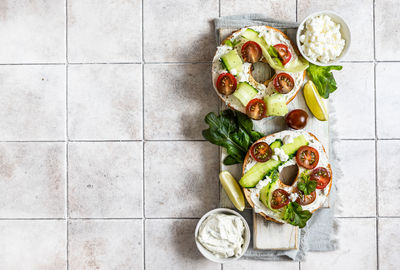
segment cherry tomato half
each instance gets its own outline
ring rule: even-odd
[[[259,120],[265,117],[266,111],[266,106],[265,102],[261,99],[253,99],[247,104],[246,109],[246,114],[251,118],[255,120]]]
[[[310,194],[308,195],[304,195],[304,193],[296,188],[294,190],[298,195],[298,199],[297,197],[296,202],[303,206],[306,205],[310,204],[315,201],[316,197],[316,191],[314,191]]]
[[[278,74],[277,74],[273,81],[273,83],[275,90],[282,94],[286,94],[290,92],[294,87],[294,81],[292,77],[289,74],[285,73],[280,73]]]
[[[291,128],[298,130],[298,129],[302,129],[306,126],[308,118],[308,115],[306,111],[300,109],[297,109],[293,110],[286,115],[285,120],[288,126]]]
[[[277,51],[280,59],[281,59],[282,64],[284,65],[289,62],[292,56],[289,50],[288,46],[287,46],[283,44],[277,44],[273,46]]]
[[[268,144],[264,142],[260,142],[255,144],[251,147],[250,153],[253,158],[258,162],[265,162],[269,160],[271,158],[272,154],[272,150]]]
[[[229,73],[224,73],[220,74],[217,80],[216,85],[218,92],[224,95],[228,95],[227,96],[231,94],[236,90],[237,84],[236,78],[231,74]]]
[[[277,189],[273,191],[271,201],[271,208],[275,209],[279,209],[285,206],[289,203],[289,195],[285,190],[281,189]]]
[[[242,47],[241,51],[242,57],[245,62],[253,63],[257,62],[261,59],[262,55],[262,50],[258,43],[257,43],[253,41],[247,41]]]
[[[331,179],[330,173],[329,172],[326,168],[322,167],[318,167],[311,172],[310,176],[310,180],[312,180],[317,181],[317,185],[316,188],[319,189],[324,189],[329,183]]]
[[[319,159],[319,155],[317,150],[315,148],[308,146],[303,146],[298,149],[296,156],[296,160],[299,165],[307,169],[312,169],[316,167],[318,163]]]

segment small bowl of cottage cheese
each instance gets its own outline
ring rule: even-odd
[[[225,263],[239,259],[246,251],[249,245],[250,239],[250,229],[245,219],[240,214],[233,210],[226,208],[217,208],[206,213],[199,221],[195,230],[195,241],[198,249],[204,257],[214,262],[221,263]]]
[[[350,46],[351,36],[349,28],[344,19],[337,14],[331,11],[321,11],[310,15],[301,22],[297,31],[297,35],[296,39],[299,50],[305,59],[314,64],[322,66],[326,66],[334,64],[341,60],[347,52]]]

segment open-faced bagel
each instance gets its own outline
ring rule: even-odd
[[[246,62],[243,56],[243,46],[249,40],[243,37],[247,29],[256,31],[267,42],[269,46],[276,46],[285,45],[291,56],[290,60],[282,67],[288,67],[295,63],[299,62],[300,54],[296,46],[284,33],[279,30],[269,26],[254,26],[243,28],[233,32],[232,34],[222,41],[220,46],[217,47],[216,53],[213,59],[212,70],[212,79],[214,87],[218,95],[230,108],[246,114],[246,105],[232,94],[221,93],[217,86],[219,75],[226,73],[235,76],[237,85],[242,82],[247,82],[259,92],[252,98],[259,99],[264,99],[264,97],[269,96],[277,92],[276,87],[274,87],[274,80],[278,74],[285,73],[291,76],[293,80],[292,90],[284,94],[286,101],[288,105],[295,97],[299,91],[303,83],[306,73],[304,69],[298,72],[291,72],[283,70],[278,70],[271,67],[273,76],[265,81],[259,82],[254,78],[253,73],[254,63]],[[242,70],[228,69],[221,59],[225,55],[232,50],[236,50],[241,60],[243,61]],[[269,63],[263,55],[258,62]]]
[[[332,186],[332,173],[331,166],[328,160],[328,157],[323,146],[317,138],[316,136],[311,133],[303,131],[282,131],[262,138],[253,144],[261,142],[265,142],[271,145],[274,141],[279,140],[284,141],[285,136],[290,136],[293,138],[302,135],[305,137],[308,142],[308,146],[315,148],[318,152],[319,156],[319,160],[314,169],[321,167],[326,168],[330,176],[330,180],[324,189],[316,189],[316,197],[313,202],[307,205],[303,205],[303,210],[309,210],[312,214],[323,205],[328,197]],[[265,205],[260,199],[260,191],[264,185],[258,185],[262,181],[268,181],[264,179],[259,182],[254,188],[243,188],[244,194],[249,204],[254,208],[256,213],[258,213],[266,219],[272,221],[279,223],[288,223],[282,219],[281,213],[272,210]],[[296,161],[296,155],[280,166],[279,173],[281,173],[281,169],[294,164],[298,164],[299,171],[293,183],[289,186],[281,181],[281,174],[276,182],[275,189],[282,189],[288,192],[289,194],[296,193],[297,184],[299,181],[301,173],[305,171]],[[242,171],[243,175],[257,163],[250,153],[251,149],[247,154],[244,161]]]

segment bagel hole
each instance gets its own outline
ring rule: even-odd
[[[292,186],[296,179],[299,171],[298,165],[296,164],[295,164],[283,168],[280,173],[280,179],[282,183],[288,186]]]
[[[259,83],[263,83],[271,79],[273,76],[275,72],[274,71],[270,66],[269,64],[262,62],[256,62],[255,64],[254,62],[252,69],[252,73],[251,73],[254,79]]]

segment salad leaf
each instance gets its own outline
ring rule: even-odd
[[[208,129],[201,131],[204,138],[212,143],[226,148],[228,155],[223,161],[225,165],[231,165],[239,163],[242,163],[250,146],[257,140],[264,136],[263,134],[253,130],[253,125],[252,120],[247,117],[246,115],[239,112],[235,112],[230,110],[224,110],[218,117],[215,113],[211,112],[206,115],[205,120],[209,127]]]
[[[317,181],[311,180],[310,181],[310,177],[309,170],[308,172],[307,170],[303,172],[300,177],[300,180],[297,185],[297,188],[301,191],[306,195],[308,195],[315,191],[317,185]]]
[[[309,63],[309,66],[307,70],[307,74],[309,78],[313,81],[318,91],[321,96],[322,97],[326,99],[329,98],[330,93],[334,92],[337,89],[336,82],[332,73],[331,70],[341,70],[343,66],[320,66]]]
[[[237,120],[239,124],[249,135],[252,141],[256,141],[265,136],[265,135],[257,131],[253,130],[253,121],[246,115],[242,113],[238,112],[236,112],[236,114]],[[228,110],[231,112],[233,111]]]
[[[283,214],[283,220],[284,220],[291,224],[300,228],[302,228],[306,226],[307,221],[311,218],[312,214],[310,211],[302,209],[301,205],[295,202],[290,202],[285,208],[285,210]]]

